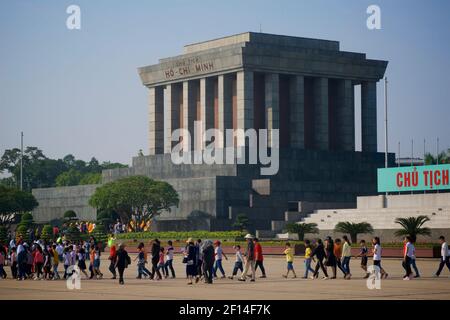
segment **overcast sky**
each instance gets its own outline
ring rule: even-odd
[[[130,162],[140,148],[147,154],[147,97],[137,73],[137,67],[157,63],[157,59],[182,53],[182,45],[247,31],[260,31],[270,33],[337,40],[341,42],[341,50],[367,53],[368,58],[388,60],[389,96],[389,150],[396,153],[398,141],[402,146],[402,156],[409,156],[412,138],[415,142],[415,156],[421,156],[423,152],[423,139],[427,139],[427,151],[436,152],[436,137],[440,137],[440,148],[450,148],[450,1],[365,1],[361,0],[345,1],[264,1],[260,0],[194,1],[43,1],[11,1],[0,2],[0,152],[20,145],[20,131],[24,131],[26,145],[40,147],[48,157],[59,158],[69,153],[87,161],[93,156],[102,161]],[[68,30],[66,26],[66,9],[71,3],[81,7],[81,30]],[[383,83],[378,83],[378,150],[384,151],[383,110]],[[370,30],[366,27],[367,7],[375,3],[381,7],[381,30]],[[357,150],[361,140],[357,135]]]

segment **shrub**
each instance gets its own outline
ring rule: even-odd
[[[45,240],[46,241],[53,240],[53,228],[52,226],[48,224],[43,227],[41,234],[41,239]]]
[[[21,222],[26,222],[28,221],[32,223],[33,219],[33,217],[31,213],[27,212],[23,214],[22,214],[21,218]]]
[[[69,226],[65,235],[67,240],[72,241],[77,241],[81,240],[81,233],[77,227],[75,226]]]
[[[22,238],[25,242],[29,242],[30,240],[30,231],[28,226],[24,224],[19,224],[16,230],[16,234],[17,238],[22,237]]]
[[[69,210],[64,213],[64,218],[69,219],[73,219],[77,217],[75,212],[73,210]]]
[[[108,236],[106,232],[105,231],[105,225],[104,225],[100,222],[101,223],[97,223],[94,230],[93,231],[90,235],[94,236],[97,241],[102,243],[104,248],[104,245],[107,241]]]
[[[160,232],[144,232],[126,233],[118,234],[117,237],[119,239],[151,239],[156,238],[161,239],[184,240],[190,237],[195,238],[206,239],[210,239],[233,240],[244,235],[239,231],[212,231],[214,232],[197,230],[198,231],[188,231],[178,232],[174,231]]]

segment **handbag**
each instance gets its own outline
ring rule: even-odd
[[[188,262],[188,258],[186,257],[184,257],[182,261],[182,263],[186,264]]]

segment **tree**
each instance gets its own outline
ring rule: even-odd
[[[425,156],[425,164],[428,165],[432,165],[437,164],[438,161],[436,160],[439,160],[439,164],[446,164],[450,163],[450,149],[447,149],[447,150],[440,153],[436,156],[431,154],[432,153],[426,153]]]
[[[157,181],[144,176],[131,176],[107,183],[97,188],[89,200],[89,204],[98,210],[105,209],[112,209],[118,213],[122,222],[128,224],[132,218],[136,226],[140,226],[144,222],[150,220],[159,215],[164,211],[171,211],[171,207],[178,206],[179,201],[179,197],[176,191],[169,183],[161,181]]]
[[[15,188],[11,188],[0,185],[0,224],[8,226],[14,222],[18,214],[28,211],[32,211],[34,208],[38,206],[38,203],[33,195],[27,192],[22,191]]]
[[[0,245],[3,244],[3,245],[7,244],[8,238],[8,232],[6,227],[4,226],[0,226]]]
[[[51,159],[45,156],[43,152],[36,147],[26,147],[24,151],[23,162],[23,184],[24,190],[29,191],[33,188],[39,188],[59,186],[66,186],[82,184],[92,184],[101,182],[101,170],[127,167],[127,165],[118,163],[104,162],[100,165],[98,160],[94,156],[87,164],[84,160],[77,159],[71,154],[66,155],[61,159]],[[0,185],[12,186],[17,187],[20,183],[20,166],[21,150],[17,148],[6,150],[0,160],[0,173],[7,172],[12,175],[6,178],[0,179]]]
[[[242,213],[237,215],[235,220],[232,226],[237,228],[242,232],[245,230],[247,230],[250,223],[249,219],[246,214],[242,214]]]
[[[64,172],[57,176],[55,182],[56,182],[56,186],[60,187],[61,186],[70,186],[79,185],[81,180],[83,176],[80,172],[72,168],[73,169],[67,170],[69,171]]]
[[[430,217],[423,215],[417,216],[419,217],[397,218],[395,219],[395,223],[400,224],[403,228],[395,232],[395,236],[405,236],[410,235],[415,242],[418,235],[431,236],[431,230],[426,227],[422,227],[426,222],[430,221]]]
[[[302,241],[304,240],[305,234],[309,233],[312,234],[317,234],[319,231],[316,223],[288,223],[286,226],[286,230],[290,233],[294,233],[298,235],[299,240]]]
[[[373,233],[373,228],[370,223],[364,222],[359,223],[345,222],[340,222],[335,225],[334,231],[340,233],[349,234],[351,238],[352,243],[356,243],[357,241],[357,236],[358,234]]]

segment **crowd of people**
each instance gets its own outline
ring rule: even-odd
[[[49,242],[38,240],[28,244],[21,238],[11,240],[8,246],[0,245],[0,278],[7,278],[6,265],[10,265],[11,277],[20,281],[27,279],[40,280],[51,280],[66,279],[76,272],[88,279],[101,279],[105,276],[101,271],[102,244],[98,243],[92,235],[87,241],[69,241],[59,238],[55,241]],[[339,270],[346,281],[351,279],[350,261],[353,256],[360,259],[360,266],[367,279],[373,271],[382,278],[387,278],[388,274],[382,266],[382,249],[379,237],[373,237],[371,249],[364,240],[359,241],[358,255],[352,255],[352,244],[346,235],[340,240],[329,237],[312,242],[305,239],[304,266],[303,279],[318,279],[320,275],[322,280],[337,279]],[[230,258],[224,253],[221,241],[202,240],[189,238],[181,251],[189,286],[200,281],[210,284],[216,279],[227,277],[221,260]],[[163,247],[157,238],[150,242],[150,258],[143,242],[137,246],[137,254],[134,260],[137,265],[137,279],[149,279],[157,281],[167,278],[175,278],[174,259],[175,249],[171,240],[167,242],[167,248]],[[240,281],[255,281],[257,268],[262,272],[260,278],[266,278],[262,248],[257,238],[247,233],[246,238],[246,246],[244,250],[238,245],[234,246],[234,265],[229,279],[236,277]],[[124,244],[116,245],[114,235],[108,239],[109,255],[109,269],[112,279],[119,277],[119,283],[124,285],[124,271],[132,262]],[[415,256],[415,239],[407,235],[404,240],[402,265],[405,271],[403,279],[408,280],[420,277]],[[282,277],[287,278],[292,274],[293,279],[297,277],[294,267],[295,250],[288,241],[285,245],[286,272]],[[445,265],[450,271],[450,253],[445,239],[442,235],[439,239],[441,246],[441,257],[439,266],[435,276],[439,276]],[[369,256],[373,259],[374,270],[368,270]]]

